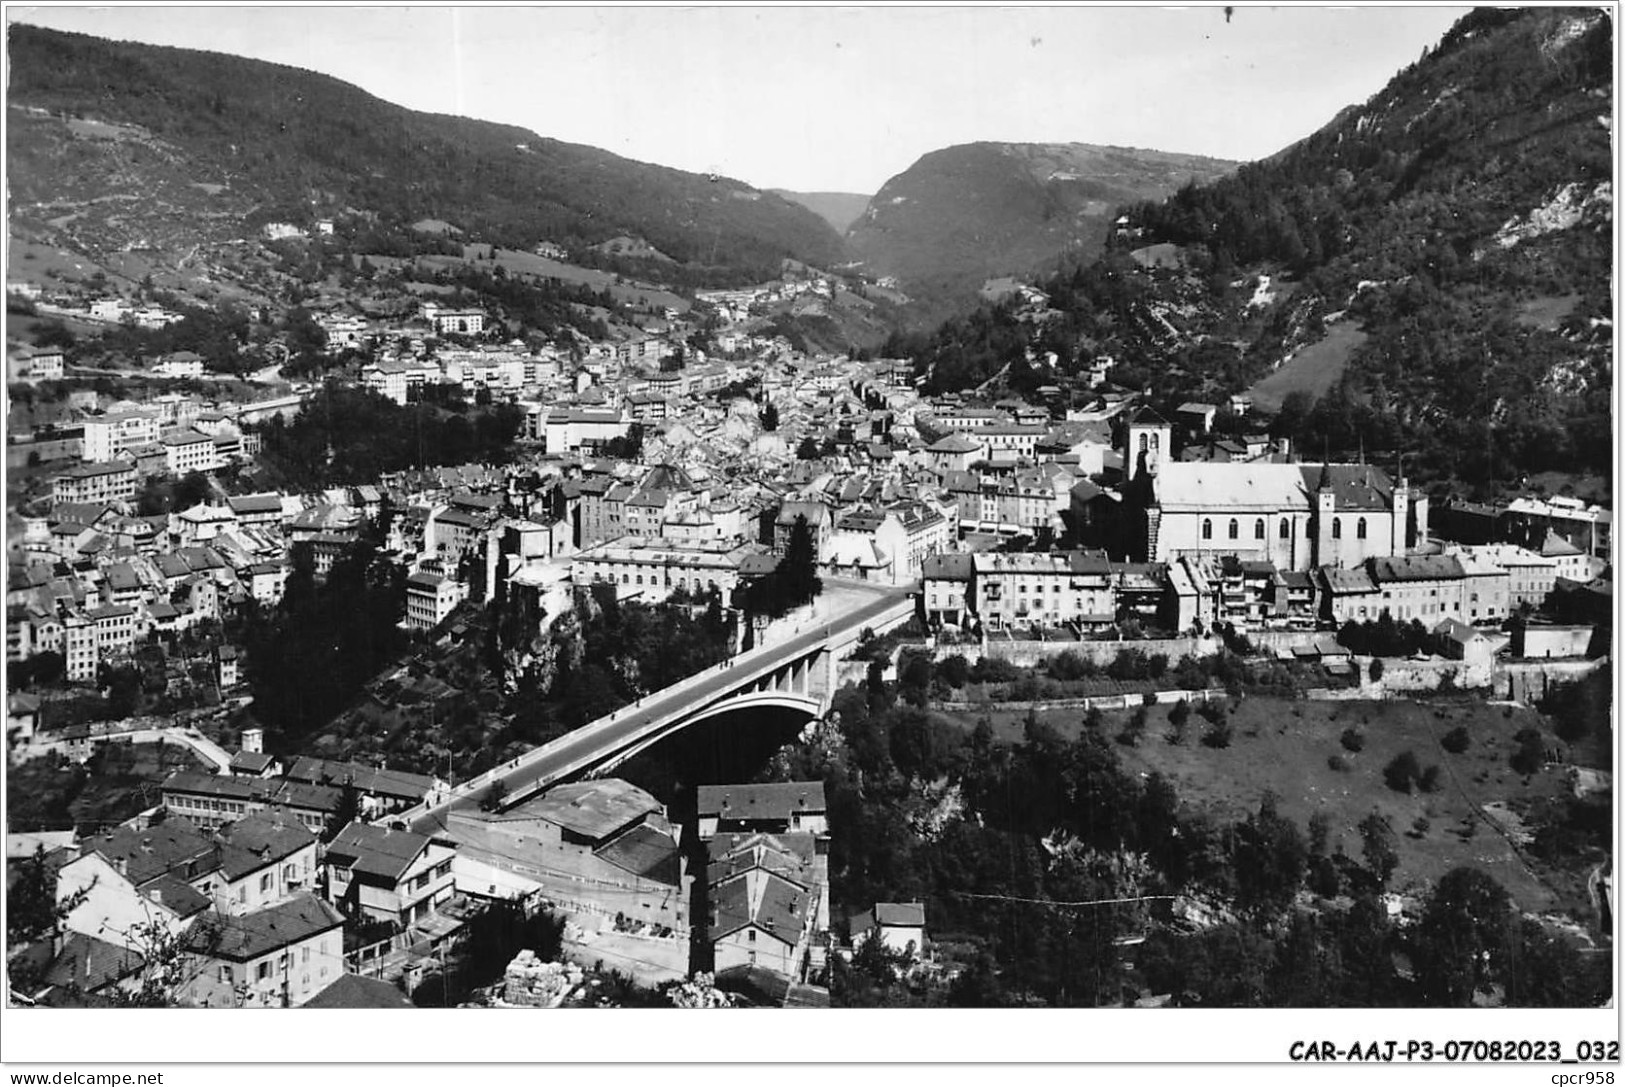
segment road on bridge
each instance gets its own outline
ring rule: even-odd
[[[709,701],[740,683],[736,669],[730,666],[644,697],[638,704],[621,708],[610,723],[595,727],[592,723],[544,746],[538,758],[520,757],[519,765],[497,775],[510,796],[523,794],[533,785],[566,772],[577,760],[598,750],[614,751],[625,745],[650,724],[693,705]],[[795,659],[826,640],[856,631],[909,597],[889,591],[856,609],[771,646],[738,655],[731,660],[752,670]],[[410,828],[421,835],[444,830],[446,811],[476,807],[494,781],[475,791],[455,796],[412,820]]]

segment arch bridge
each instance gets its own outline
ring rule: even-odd
[[[915,612],[912,595],[888,592],[793,636],[737,655],[558,738],[422,804],[386,819],[425,834],[441,826],[446,811],[474,806],[500,781],[506,789],[505,807],[515,804],[560,781],[613,768],[680,730],[720,716],[754,708],[788,710],[805,713],[809,721],[826,713],[835,689],[836,662],[853,650],[865,628],[880,635],[906,623]]]

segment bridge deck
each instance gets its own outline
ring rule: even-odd
[[[911,597],[888,592],[844,615],[775,644],[754,649],[642,699],[637,705],[629,706],[532,750],[521,758],[458,787],[450,798],[435,807],[402,813],[413,831],[430,834],[443,828],[447,811],[475,807],[494,782],[501,779],[511,797],[523,796],[564,777],[607,760],[662,728],[671,718],[708,704],[830,643],[843,644],[867,626],[895,624],[913,610]],[[891,613],[907,608],[902,617]]]

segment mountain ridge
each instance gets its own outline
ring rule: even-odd
[[[767,191],[808,208],[825,220],[838,233],[844,236],[853,223],[865,212],[872,195],[838,192],[799,192],[775,187]]]
[[[207,194],[220,211],[301,220],[349,207],[405,224],[423,218],[440,218],[497,243],[524,249],[544,240],[568,246],[590,246],[621,234],[639,237],[683,263],[721,267],[742,282],[772,272],[785,257],[817,265],[836,264],[844,254],[840,235],[808,208],[736,181],[630,160],[595,147],[567,143],[512,125],[407,110],[328,75],[224,54],[137,44],[16,24],[9,28],[11,116],[29,123],[7,126],[14,196],[25,224],[35,205],[61,204],[62,166],[70,160],[133,193],[143,191],[143,171],[165,159],[197,175],[191,183],[220,189]],[[139,208],[126,208],[124,244],[140,240]],[[84,127],[98,122],[123,130],[128,140],[104,139]],[[107,218],[87,200],[73,220]]]

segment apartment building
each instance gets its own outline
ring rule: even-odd
[[[124,456],[137,447],[159,442],[161,432],[160,415],[152,411],[132,410],[87,418],[84,423],[83,456],[85,461],[95,463],[114,460]]]
[[[137,473],[133,463],[126,460],[112,460],[103,462],[74,465],[52,479],[52,506],[97,503],[124,503],[134,499],[137,489]]]

